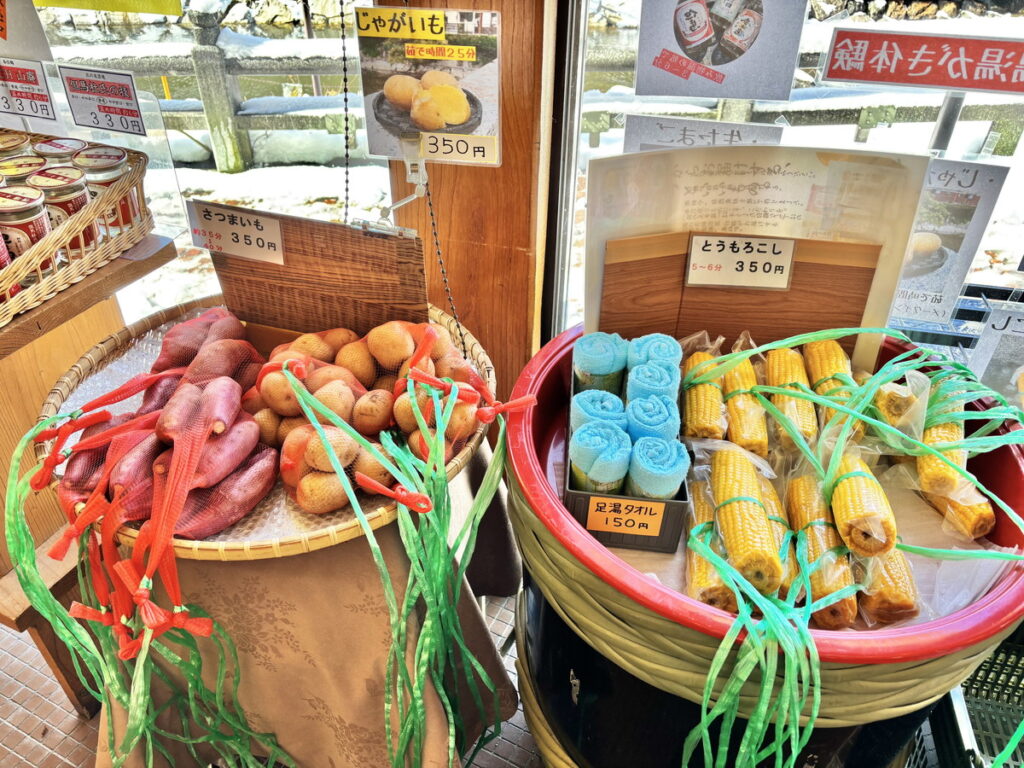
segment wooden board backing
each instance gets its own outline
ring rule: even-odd
[[[629,338],[660,331],[681,338],[699,330],[708,330],[713,336],[724,335],[727,349],[742,331],[749,330],[758,344],[820,329],[860,326],[882,246],[878,245],[797,239],[790,290],[767,290],[684,285],[690,232],[675,232],[613,240],[607,242],[599,328]],[[851,352],[856,338],[842,340]]]
[[[426,322],[428,316],[422,245],[419,239],[377,233],[343,225],[293,217],[273,215],[280,221],[285,265],[279,265],[213,252],[212,256],[226,304],[241,320],[307,332],[344,327],[363,335],[375,326],[390,320]]]

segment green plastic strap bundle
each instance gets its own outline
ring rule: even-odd
[[[837,485],[858,472],[840,474],[839,465],[859,422],[873,429],[873,433],[888,450],[914,456],[935,455],[996,505],[1023,531],[1024,521],[1012,508],[982,485],[971,472],[943,454],[957,448],[976,456],[1010,444],[1024,444],[1024,430],[998,430],[1007,421],[1024,423],[1024,414],[978,380],[970,369],[936,352],[913,348],[894,357],[860,385],[844,376],[836,377],[841,384],[824,395],[796,382],[779,387],[757,385],[749,391],[798,448],[801,460],[820,480],[828,504]],[[865,585],[853,584],[812,603],[809,596],[801,607],[794,605],[801,590],[791,588],[786,600],[761,594],[709,546],[711,523],[692,529],[687,544],[711,563],[737,599],[738,615],[720,646],[706,681],[701,722],[687,737],[683,763],[684,767],[700,743],[706,766],[749,768],[770,757],[778,768],[791,768],[808,740],[818,712],[819,661],[808,627],[813,613],[857,593]],[[932,385],[924,427],[955,421],[975,426],[962,441],[931,446],[887,423],[874,405],[875,396],[882,387],[902,380],[913,370],[927,375]],[[683,379],[684,390],[719,378],[742,361],[771,350],[861,334],[882,334],[910,343],[904,334],[888,328],[846,328],[805,334],[715,358],[694,367]],[[822,431],[835,439],[809,444],[796,425],[771,402],[772,394],[803,399],[833,412]],[[728,763],[731,732],[737,716],[739,690],[751,680],[754,672],[759,670],[759,694],[733,762]],[[977,559],[1024,560],[1024,555],[994,550],[954,550],[920,547],[899,542],[896,546],[903,551],[932,558],[958,560]],[[810,575],[825,561],[807,562],[806,530],[794,533],[803,595],[811,596]],[[1024,736],[1023,721],[1005,750],[996,757],[993,768],[1004,765]],[[721,721],[716,752],[708,730],[715,721]],[[987,399],[996,405],[970,411],[966,406]],[[732,668],[725,680],[720,681],[728,658],[732,657]],[[773,739],[768,737],[768,722],[774,722]],[[799,727],[800,716],[806,717],[806,726]],[[762,618],[752,618],[756,609]]]
[[[500,733],[500,710],[496,686],[467,645],[458,612],[465,573],[473,553],[480,522],[500,483],[505,451],[505,421],[498,415],[499,433],[494,455],[466,519],[452,538],[452,511],[445,462],[445,432],[458,399],[452,395],[445,403],[437,390],[408,379],[407,385],[412,411],[428,448],[422,460],[386,432],[381,434],[382,452],[313,396],[285,365],[284,372],[308,421],[312,424],[342,485],[367,541],[382,582],[389,615],[392,639],[386,673],[384,720],[391,767],[423,766],[426,725],[425,695],[432,684],[447,717],[449,765],[468,745],[460,713],[465,709],[459,698],[459,680],[464,682],[482,723],[491,723],[491,731],[477,742],[476,751]],[[331,446],[321,422],[340,428],[373,456],[404,489],[427,495],[433,508],[422,515],[399,502],[397,520],[402,541],[411,565],[401,601],[373,530],[361,506],[353,484]],[[429,392],[434,428],[430,429],[415,392],[418,386]],[[418,622],[418,636],[409,630]]]
[[[295,766],[272,734],[254,732],[236,703],[240,677],[237,652],[231,639],[215,621],[212,638],[217,656],[214,691],[205,682],[203,661],[193,635],[173,628],[154,640],[150,630],[142,631],[142,647],[135,659],[121,660],[113,627],[94,621],[88,632],[51,593],[37,567],[36,546],[25,516],[25,505],[32,492],[29,482],[41,464],[19,477],[23,457],[37,435],[74,414],[61,414],[40,422],[21,439],[12,455],[5,501],[5,520],[7,543],[19,582],[34,609],[52,626],[57,637],[68,647],[78,674],[88,691],[109,708],[116,705],[127,713],[127,725],[118,740],[111,717],[107,718],[107,737],[112,763],[117,768],[139,749],[146,765],[152,765],[157,754],[173,764],[164,741],[183,742],[198,764],[205,764],[196,749],[211,750],[229,766],[266,766],[266,758],[255,757],[254,750],[264,752],[272,762]],[[101,610],[88,574],[87,543],[96,532],[90,525],[80,539],[78,578],[84,605]],[[166,711],[176,715],[181,731],[168,731],[156,723]],[[158,706],[150,692],[154,677],[162,682],[167,698]],[[187,605],[191,616],[208,617],[199,606]],[[130,630],[141,631],[141,622],[136,618]],[[229,673],[232,681],[230,692],[224,690]]]

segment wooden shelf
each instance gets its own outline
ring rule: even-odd
[[[162,236],[150,235],[121,256],[37,307],[15,318],[0,330],[0,359],[5,358],[93,306],[111,296],[117,291],[172,260],[176,255],[176,247],[170,239]]]

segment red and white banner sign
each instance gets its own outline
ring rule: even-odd
[[[937,35],[844,28],[834,31],[822,79],[829,82],[874,83],[964,91],[969,90],[1005,93],[1024,93],[1024,40]]]

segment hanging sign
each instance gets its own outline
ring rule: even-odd
[[[90,68],[86,69],[58,64],[58,70],[63,83],[74,122],[80,126],[142,136],[146,133],[132,73]]]
[[[887,86],[902,86],[963,91],[970,90],[1003,93],[1024,93],[1024,40],[884,31],[858,28],[835,28],[823,72],[822,81],[853,83],[883,83]]]
[[[52,97],[50,93],[42,63],[37,61],[0,58],[0,112],[26,118],[37,118],[55,121],[56,117]]]
[[[627,115],[625,123],[624,152],[632,152],[671,148],[746,145],[777,145],[781,142],[782,126],[770,124],[737,123],[644,115]]]
[[[891,315],[892,320],[946,324],[952,317],[964,282],[986,229],[1008,172],[1006,167],[968,162],[937,159],[930,162],[899,286]]]
[[[242,258],[284,265],[284,251],[279,220],[274,215],[248,209],[211,203],[193,199],[186,202],[193,243],[198,247]]]
[[[183,13],[181,0],[34,0],[34,4],[39,7],[56,7],[87,10],[132,13],[151,13],[179,17]]]
[[[721,286],[784,290],[789,288],[791,276],[795,241],[791,239],[762,238],[737,235],[705,234],[692,234],[690,239],[689,256],[686,271],[686,285]]]
[[[789,98],[797,60],[800,36],[806,12],[806,3],[789,0],[643,0],[636,71],[636,95],[647,95],[784,100]]]
[[[370,154],[403,159],[402,140],[417,139],[422,157],[434,161],[496,166],[501,162],[500,117],[500,14],[496,12],[413,9],[398,7],[355,8],[362,80],[365,94],[365,121]]]

